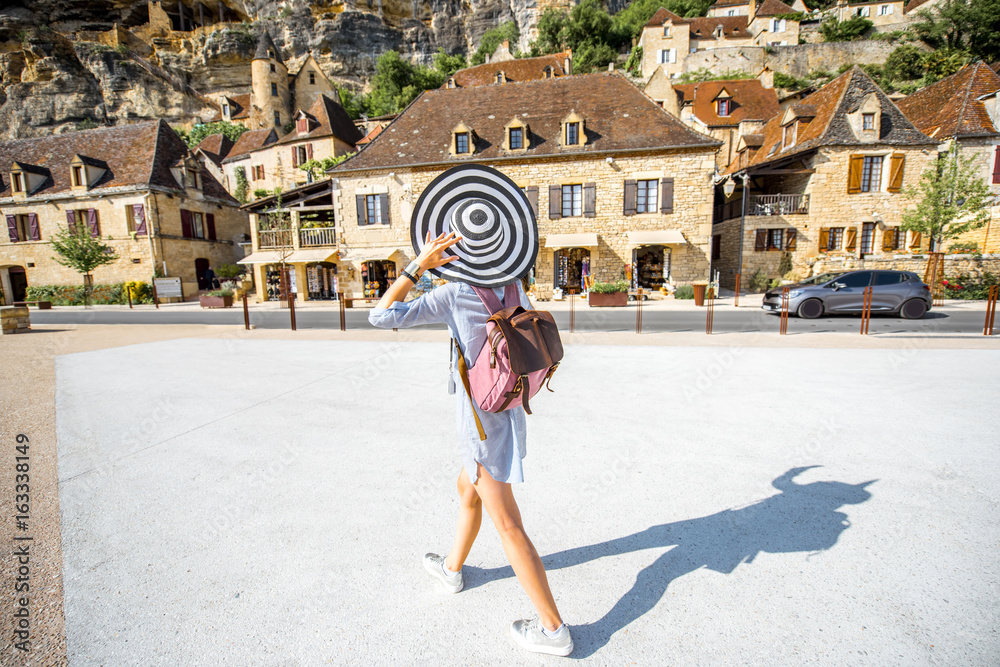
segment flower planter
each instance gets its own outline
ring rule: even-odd
[[[233,306],[233,297],[231,296],[200,296],[199,298],[200,304],[202,308],[228,308]]]
[[[629,293],[625,292],[602,293],[588,292],[588,302],[590,307],[626,307]]]

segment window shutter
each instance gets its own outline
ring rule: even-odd
[[[660,196],[660,212],[664,214],[673,214],[673,202],[674,182],[674,178],[662,178],[660,182],[661,189]]]
[[[754,251],[765,251],[767,248],[768,231],[764,229],[757,229],[755,235]]]
[[[390,217],[389,199],[388,194],[379,194],[379,201],[381,208],[381,212],[382,224],[390,224]]]
[[[297,168],[299,163],[298,162],[298,152],[297,147],[291,147],[292,159],[292,164],[293,168]]]
[[[75,234],[76,222],[76,214],[74,210],[66,210],[67,225],[67,229],[70,234]]]
[[[135,225],[135,233],[138,235],[147,235],[147,230],[144,212],[144,208],[142,204],[133,205],[133,214]]]
[[[193,238],[192,227],[192,221],[191,212],[182,208],[180,211],[181,217],[182,237],[187,238]]]
[[[894,228],[890,228],[883,231],[882,242],[882,248],[883,252],[888,252],[894,250],[895,246],[895,236],[898,231]]]
[[[306,154],[307,160],[312,160],[313,158],[313,147],[311,143],[310,143],[306,145]]]
[[[37,241],[41,240],[40,233],[40,229],[37,214],[33,213],[29,213],[28,216],[30,240]]]
[[[207,236],[208,240],[216,240],[215,215],[210,213],[206,214]]]
[[[524,190],[533,211],[537,219],[538,213],[538,186],[529,186]]]
[[[819,251],[824,252],[828,251],[829,241],[829,228],[821,228],[820,233],[819,247]]]
[[[7,215],[6,218],[7,223],[10,242],[17,243],[19,239],[15,216],[11,215]]]
[[[845,250],[854,251],[857,246],[857,228],[851,227],[846,229],[845,234],[846,238],[844,248]]]
[[[623,215],[632,215],[636,214],[636,195],[637,191],[636,180],[624,180],[624,206]]]
[[[583,187],[583,209],[584,217],[596,217],[596,183],[586,183]]]
[[[99,237],[100,234],[97,210],[92,208],[87,210],[90,235],[93,237]]]
[[[784,234],[785,240],[785,250],[792,251],[796,250],[797,244],[797,230],[793,228],[791,229],[787,229]]]
[[[664,50],[658,48],[657,53],[657,58],[656,56],[657,63],[661,64],[665,62],[663,56]]]
[[[994,165],[992,182],[996,184],[1000,183],[1000,146],[997,146],[995,154],[995,161]]]
[[[357,220],[359,226],[364,226],[368,224],[367,219],[366,204],[365,195],[356,195]]]
[[[675,48],[671,48],[670,50],[669,48],[669,63],[676,63],[676,50]]]
[[[911,236],[909,246],[909,250],[919,250],[922,244],[922,235],[920,232],[910,231]]]
[[[560,262],[561,250],[557,249],[553,253],[553,289],[557,289],[559,286],[559,276]]]
[[[864,159],[863,155],[850,156],[847,193],[851,194],[861,193],[861,182]]]
[[[562,189],[560,185],[549,185],[549,219],[557,219],[561,218],[561,195]]]
[[[905,159],[905,155],[901,153],[895,153],[891,155],[890,164],[890,175],[888,191],[892,193],[897,193],[901,191],[904,171]]]

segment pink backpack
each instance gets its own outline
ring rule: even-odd
[[[536,310],[525,310],[520,304],[517,284],[509,284],[505,289],[502,305],[491,289],[472,287],[491,314],[487,324],[487,339],[473,367],[468,370],[461,354],[458,355],[459,370],[467,393],[472,401],[485,411],[497,413],[517,407],[523,407],[526,413],[531,414],[529,401],[551,377],[563,357],[563,350],[557,327],[550,313]],[[485,440],[486,436],[478,417],[473,409],[481,440]]]

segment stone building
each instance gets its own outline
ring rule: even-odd
[[[137,280],[149,282],[155,271],[181,279],[185,295],[194,295],[198,289],[198,280],[208,266],[234,262],[242,255],[236,244],[249,232],[248,219],[200,160],[196,159],[175,132],[163,120],[0,143],[0,211],[7,223],[8,235],[0,240],[0,278],[6,303],[23,299],[27,285],[80,285],[81,275],[55,261],[50,243],[53,236],[68,224],[82,226],[115,250],[118,260],[96,269],[92,275],[95,284]]]
[[[773,279],[790,268],[802,277],[829,269],[856,267],[862,259],[892,256],[903,257],[926,250],[927,240],[899,229],[904,209],[912,205],[903,198],[902,189],[916,185],[935,154],[937,141],[921,133],[861,69],[854,67],[768,122],[761,132],[741,136],[737,141],[737,156],[719,183],[713,230],[713,268],[721,271],[722,285],[732,287],[740,265],[742,244],[742,286],[757,271]],[[725,179],[737,186],[730,196],[725,196]]]
[[[984,63],[977,62],[963,68],[958,72],[918,91],[898,102],[898,106],[915,126],[930,137],[939,142],[938,151],[943,154],[950,150],[952,142],[958,142],[962,157],[973,156],[984,181],[990,185],[994,195],[1000,196],[1000,103],[997,96],[1000,91],[1000,76]],[[994,206],[990,209],[991,217],[985,227],[969,232],[951,243],[976,243],[980,252],[995,253],[1000,251],[1000,232],[993,223],[1000,220],[1000,207]]]
[[[530,58],[515,59],[507,49],[508,42],[503,42],[487,63],[457,71],[443,84],[442,88],[464,88],[489,85],[497,85],[564,76],[572,75],[572,51],[568,50],[560,53]]]
[[[750,4],[750,0],[717,0],[708,8],[707,17],[732,16],[745,16],[749,14]],[[802,0],[795,0],[789,4],[794,12],[801,12],[805,13],[810,11]]]
[[[759,4],[754,0],[749,0],[745,14],[683,18],[661,7],[643,28],[638,44],[642,49],[642,77],[648,80],[657,69],[661,69],[672,78],[685,71],[684,62],[687,55],[701,51],[732,47],[758,47],[796,45],[799,40],[799,22],[786,16],[796,12],[793,8],[779,0],[766,0]]]
[[[237,140],[222,161],[221,165],[224,176],[222,183],[229,193],[235,193],[238,186],[237,172],[241,170],[248,183],[248,192],[251,193],[257,187],[264,187],[262,176],[259,185],[254,179],[255,173],[251,168],[250,155],[252,151],[274,144],[278,139],[278,134],[274,128],[245,131]]]
[[[874,0],[870,2],[850,2],[846,0],[839,0],[836,5],[828,10],[828,14],[835,16],[840,21],[846,21],[855,17],[860,17],[870,20],[876,28],[904,22],[904,11],[906,7],[904,0]]]
[[[722,145],[716,155],[716,163],[719,171],[724,171],[736,156],[736,144],[740,135],[758,133],[765,123],[781,111],[774,88],[766,87],[759,79],[720,80],[687,84],[671,83],[663,71],[656,71],[644,91],[668,111],[681,119],[686,125],[721,141]]]
[[[205,137],[192,151],[195,157],[201,159],[204,165],[218,182],[225,184],[225,176],[222,165],[223,160],[228,157],[235,143],[221,133]]]

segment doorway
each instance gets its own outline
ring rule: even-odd
[[[658,245],[640,247],[633,250],[633,266],[632,270],[633,280],[632,289],[641,288],[649,290],[660,289],[670,278],[671,253],[670,248]]]
[[[554,287],[565,291],[573,290],[580,294],[586,285],[589,285],[589,279],[592,274],[590,250],[585,248],[569,248],[554,251]]]
[[[396,280],[396,267],[395,262],[388,260],[374,260],[362,262],[361,273],[365,298],[380,298],[388,288],[390,284]]]
[[[200,290],[211,289],[211,285],[206,281],[204,275],[210,265],[209,260],[204,258],[197,258],[195,261],[195,272],[199,291]]]
[[[9,298],[11,303],[16,302],[24,301],[28,284],[24,267],[14,266],[7,269],[9,277],[11,291]]]

